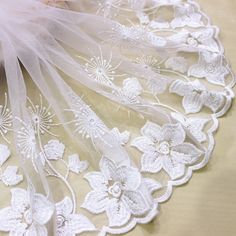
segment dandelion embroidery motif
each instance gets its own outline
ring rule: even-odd
[[[9,143],[9,141],[6,137],[6,134],[11,130],[12,124],[12,114],[10,110],[7,106],[8,101],[7,98],[7,94],[5,94],[5,101],[4,105],[0,105],[0,134],[5,141]]]
[[[81,57],[86,63],[85,66],[85,70],[89,76],[90,77],[98,83],[104,84],[107,85],[112,85],[112,81],[117,77],[121,77],[125,75],[121,74],[117,74],[116,71],[119,67],[121,64],[121,62],[117,63],[117,65],[113,66],[112,63],[112,51],[108,60],[104,58],[101,48],[100,49],[100,56],[95,56],[93,57],[89,60],[85,58]]]
[[[31,115],[32,123],[34,127],[34,130],[36,134],[40,134],[42,135],[46,133],[50,135],[57,136],[54,134],[50,131],[51,127],[57,125],[53,123],[53,119],[55,115],[50,112],[50,106],[48,107],[43,106],[42,97],[40,94],[40,105],[36,105],[28,98],[30,105],[28,108],[29,111]]]

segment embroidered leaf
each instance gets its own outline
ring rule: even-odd
[[[10,156],[10,151],[6,145],[0,144],[0,167],[3,165]]]
[[[23,179],[23,176],[18,174],[17,175],[18,169],[18,167],[16,166],[8,166],[3,173],[1,177],[1,179],[5,185],[10,186],[16,185],[20,183]]]
[[[70,155],[68,158],[69,162],[68,160],[68,166],[71,171],[77,174],[78,174],[84,171],[88,168],[89,164],[87,161],[81,161],[78,155],[76,154],[72,154],[74,155]]]

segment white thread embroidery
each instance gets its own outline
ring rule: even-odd
[[[118,128],[113,128],[111,131],[111,132],[116,138],[118,142],[122,145],[124,145],[128,143],[130,137],[130,133],[127,131],[125,131],[121,133]]]
[[[209,120],[210,119],[196,118],[187,118],[184,116],[178,113],[171,113],[171,116],[182,124],[183,126],[184,127],[190,131],[190,132],[200,143],[206,141],[206,135],[203,131],[203,129]]]
[[[183,57],[172,57],[168,59],[165,63],[166,68],[172,69],[172,70],[183,73],[183,74],[187,72],[188,68],[188,64],[187,60]]]
[[[47,236],[47,231],[45,225],[51,218],[54,211],[54,208],[52,203],[48,201],[46,197],[41,194],[35,193],[32,195],[30,195],[30,192],[25,190],[21,188],[14,188],[10,190],[12,195],[11,202],[11,206],[4,208],[0,210],[0,231],[7,232],[11,235],[20,236],[24,235],[39,236]]]
[[[28,108],[29,111],[31,116],[32,123],[34,127],[35,133],[37,134],[38,132],[42,135],[46,133],[51,135],[56,136],[56,135],[51,132],[50,131],[51,127],[55,126],[55,124],[53,124],[53,119],[55,115],[50,112],[50,105],[49,107],[45,107],[43,104],[42,97],[40,94],[40,105],[36,104],[36,105],[28,98],[29,103],[30,101],[30,105]]]
[[[100,166],[101,172],[93,172],[87,173],[84,177],[88,180],[90,185],[94,189],[88,193],[82,206],[84,208],[95,214],[101,213],[105,211],[109,220],[109,226],[121,226],[127,223],[131,216],[132,215],[143,215],[149,210],[149,206],[138,189],[141,183],[141,176],[137,169],[131,167],[125,166],[117,166],[114,162],[107,158],[103,157],[100,162]]]
[[[88,218],[80,214],[77,214],[73,213],[73,204],[70,198],[66,197],[61,201],[57,203],[56,204],[56,214],[57,234],[59,236],[74,236],[83,232],[95,231],[95,227],[88,219]]]
[[[141,94],[143,89],[142,88],[142,87],[137,79],[137,78],[132,77],[134,78],[128,78],[123,81],[123,87],[117,90],[113,90],[114,97],[115,95],[121,103],[126,105],[137,104],[139,103],[139,97]]]
[[[70,170],[71,171],[77,174],[84,172],[89,166],[89,165],[88,161],[81,161],[79,156],[78,154],[74,154],[69,156],[68,157],[68,166]]]
[[[9,143],[9,141],[6,137],[6,135],[10,130],[11,132],[12,122],[12,114],[10,110],[7,106],[8,101],[7,100],[7,95],[5,92],[5,101],[4,105],[0,105],[0,134],[3,138],[5,141]]]
[[[141,133],[143,136],[137,138],[132,141],[132,146],[136,147],[139,150],[144,153],[142,157],[141,163],[142,171],[145,172],[156,173],[164,169],[167,174],[174,180],[179,178],[183,176],[185,172],[185,165],[190,165],[195,163],[203,153],[192,144],[185,142],[186,135],[184,130],[180,124],[167,124],[162,127],[151,122],[147,122],[143,128],[141,129]]]
[[[194,76],[198,78],[205,78],[210,82],[214,84],[223,85],[225,85],[225,78],[229,73],[228,69],[227,68],[223,66],[223,56],[216,53],[205,52],[199,54],[199,60],[198,64],[194,65],[189,68],[188,75],[190,76]]]
[[[194,6],[187,3],[180,5],[175,7],[175,18],[172,20],[171,25],[174,28],[182,27],[186,26],[195,27],[199,27],[204,25],[202,19],[202,15],[198,12],[196,10]]]
[[[184,108],[186,113],[196,113],[198,112],[205,106],[209,108],[214,112],[217,112],[223,105],[225,100],[224,95],[219,92],[209,91],[208,91],[204,85],[199,82],[199,80],[196,80],[192,82],[184,82],[180,80],[175,80],[171,85],[169,89],[171,93],[175,93],[181,96],[183,96],[182,104]]]

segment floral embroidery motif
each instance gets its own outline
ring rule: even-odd
[[[187,60],[183,57],[172,57],[168,59],[165,63],[166,68],[172,69],[172,70],[183,73],[183,74],[187,72],[188,68],[188,64]]]
[[[182,124],[182,126],[189,130],[192,135],[197,139],[197,141],[201,143],[202,142],[206,141],[207,138],[205,133],[202,131],[205,126],[209,120],[210,119],[196,118],[187,118],[184,116],[178,113],[171,113],[171,116]]]
[[[185,4],[177,6],[173,9],[175,9],[175,18],[172,20],[171,25],[173,28],[184,27],[184,26],[197,27],[203,26],[202,17],[202,15],[198,12],[196,10],[194,6],[187,3],[185,3]]]
[[[18,170],[18,167],[16,166],[7,166],[3,172],[2,168],[3,164],[7,161],[10,156],[10,151],[6,145],[4,145],[0,144],[0,181],[1,181],[7,186],[12,186],[16,185],[22,181],[24,176],[17,174]]]
[[[100,162],[100,166],[101,172],[90,172],[84,176],[88,181],[93,190],[88,193],[82,206],[84,208],[95,214],[98,214],[106,211],[109,221],[109,226],[121,226],[127,223],[131,216],[132,215],[140,216],[146,213],[150,208],[147,202],[141,193],[138,189],[141,183],[141,176],[138,170],[134,168],[126,166],[117,166],[114,162],[107,158],[103,157]]]
[[[136,78],[128,78],[123,81],[123,86],[120,90],[119,88],[118,91],[114,90],[113,93],[118,99],[122,104],[130,105],[133,104],[138,104],[139,102],[139,97],[141,94],[143,89],[139,82]]]
[[[120,74],[121,75],[116,74],[116,71],[119,67],[121,63],[120,61],[116,66],[113,66],[112,63],[112,53],[110,54],[110,58],[107,60],[106,58],[105,60],[101,50],[100,48],[100,55],[101,56],[93,57],[89,60],[83,58],[86,62],[85,66],[85,70],[92,79],[99,83],[107,85],[112,85],[112,81],[117,77],[121,77],[124,75]]]
[[[216,53],[204,52],[206,53],[200,53],[199,56],[199,60],[198,64],[194,65],[189,68],[188,75],[190,76],[194,76],[198,78],[205,78],[210,82],[214,84],[223,85],[225,85],[225,78],[229,73],[228,69],[227,68],[223,66],[223,60],[222,56]]]
[[[81,173],[86,170],[89,166],[89,165],[88,161],[81,161],[78,155],[77,154],[73,154],[68,157],[68,166],[70,170],[71,171],[77,174]]]
[[[184,30],[180,32],[169,37],[168,38],[170,43],[176,45],[182,45],[181,47],[182,51],[196,52],[200,51],[219,52],[219,47],[215,39],[215,30],[212,28],[207,28],[202,30],[191,32]]]
[[[167,43],[166,39],[164,37],[160,37],[155,34],[146,27],[141,25],[134,26],[130,26],[130,27],[120,24],[116,23],[112,29],[112,31],[108,40],[116,44],[123,42],[125,42],[132,46],[140,44],[150,44],[154,47],[164,47]]]
[[[186,134],[184,130],[180,124],[167,124],[161,127],[151,122],[147,122],[141,130],[141,134],[144,135],[133,140],[132,145],[142,152],[143,152],[141,163],[142,171],[144,172],[157,173],[163,169],[171,178],[173,180],[177,179],[183,176],[185,172],[185,166],[195,164],[199,158],[203,153],[192,144],[185,142]]]
[[[19,120],[22,126],[20,130],[17,133],[17,145],[22,155],[27,158],[34,158],[36,154],[36,143],[35,132],[33,128],[30,124],[26,124],[26,123],[20,120]]]
[[[28,108],[28,109],[30,113],[33,126],[36,134],[40,133],[42,135],[46,133],[51,135],[56,136],[56,135],[50,132],[51,127],[56,125],[57,124],[53,124],[53,119],[55,115],[50,112],[50,106],[48,107],[43,106],[42,96],[40,94],[40,105],[34,105],[32,101],[28,98],[28,102],[29,101],[31,105]]]
[[[76,127],[74,132],[77,133],[81,134],[83,138],[87,138],[95,139],[103,136],[107,130],[106,126],[104,124],[96,115],[90,108],[90,107],[86,105],[83,105],[76,110],[69,110],[67,111],[72,111],[75,115],[75,119],[70,122],[73,123],[74,123]]]
[[[154,57],[150,55],[143,56],[139,57],[136,58],[135,63],[139,64],[141,67],[147,71],[147,77],[146,84],[148,88],[154,95],[163,93],[166,90],[168,83],[167,79],[161,76],[161,69],[160,65],[161,65],[163,61],[159,61]],[[153,75],[149,76],[148,75],[149,72],[153,72],[158,73],[155,75],[157,76],[153,78]]]
[[[57,234],[59,236],[74,236],[83,232],[85,232],[94,231],[95,229],[94,225],[88,220],[88,218],[80,214],[77,214],[73,213],[73,204],[70,198],[66,197],[61,201],[57,203],[56,204],[56,214]]]
[[[47,158],[49,160],[57,160],[62,159],[64,153],[65,147],[65,145],[58,140],[50,140],[45,146],[44,144],[43,150],[44,151],[40,152],[39,156],[41,160],[43,165],[45,165],[45,158]]]
[[[116,138],[119,143],[124,146],[124,145],[128,143],[130,137],[130,133],[127,131],[125,131],[121,133],[118,128],[113,128],[111,131],[111,132]]]
[[[0,134],[5,141],[9,143],[9,140],[5,137],[7,133],[11,130],[12,124],[12,114],[10,110],[7,106],[8,101],[7,100],[7,94],[5,94],[5,103],[4,105],[0,105]]]
[[[24,235],[37,236],[47,236],[48,234],[45,225],[51,218],[54,211],[54,208],[52,203],[48,201],[46,197],[41,194],[35,193],[31,196],[29,191],[27,191],[21,188],[14,188],[10,190],[12,195],[11,202],[11,206],[4,208],[0,210],[0,231],[8,232],[12,235],[20,236]]]
[[[16,166],[7,166],[3,173],[1,174],[0,175],[0,180],[7,186],[13,186],[18,184],[23,181],[23,176],[16,173],[18,172],[18,167]],[[1,171],[1,166],[0,168],[0,173]]]
[[[171,85],[169,89],[171,93],[175,93],[179,95],[184,97],[182,101],[182,104],[184,108],[186,113],[195,113],[199,112],[202,108],[204,106],[208,107],[209,108],[214,112],[216,112],[223,106],[224,102],[224,95],[219,92],[209,91],[208,91],[204,85],[199,82],[199,80],[196,80],[192,82],[184,82],[181,80],[175,80]]]

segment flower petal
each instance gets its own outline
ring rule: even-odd
[[[95,226],[88,220],[88,218],[80,214],[72,214],[65,220],[67,220],[66,225],[64,230],[68,233],[64,235],[70,235],[70,236],[79,234],[83,232],[93,231],[95,230]],[[63,236],[63,233],[62,235]]]
[[[224,96],[222,94],[215,92],[206,92],[208,93],[203,93],[202,95],[202,99],[205,106],[210,108],[213,112],[216,112],[223,106],[224,102]]]
[[[154,123],[148,121],[145,125],[141,130],[142,135],[147,137],[151,139],[154,143],[160,140],[161,136],[161,127],[158,125]]]
[[[132,141],[131,146],[135,147],[140,151],[144,153],[151,153],[155,152],[155,146],[152,140],[145,136],[141,136],[136,138]]]
[[[169,88],[170,93],[174,93],[180,95],[180,96],[184,96],[192,92],[192,88],[191,84],[188,83],[181,80],[176,80],[172,82]]]
[[[7,207],[0,210],[0,231],[7,232],[11,231],[12,229],[17,228],[18,225],[20,225],[22,215],[20,214],[22,213],[17,212],[11,207]],[[22,225],[24,229],[28,226],[26,224],[22,224]]]
[[[173,180],[177,179],[183,176],[185,172],[185,165],[183,164],[173,162],[173,161],[170,157],[166,157],[164,158],[163,159],[163,168],[171,178]]]
[[[43,225],[47,223],[51,218],[53,214],[54,210],[54,206],[44,195],[40,194],[35,194],[33,198],[33,219],[38,223],[41,225]]]
[[[146,213],[150,208],[145,199],[140,192],[134,191],[124,191],[124,192],[121,198],[124,203],[128,206],[130,210],[133,215],[142,215]]]
[[[196,65],[191,66],[188,71],[188,76],[193,76],[197,78],[203,78],[205,75],[204,69],[204,65],[200,64],[194,64]]]
[[[88,181],[90,185],[94,190],[96,189],[104,191],[108,188],[107,187],[108,182],[105,178],[104,175],[100,172],[91,172],[84,175],[84,177],[87,181],[88,179]]]
[[[102,157],[99,164],[101,170],[103,174],[107,180],[112,180],[113,178],[114,173],[115,173],[117,168],[114,162],[108,158],[106,157]]]
[[[162,130],[162,140],[160,141],[167,141],[171,146],[175,146],[180,144],[184,142],[186,135],[186,134],[181,124],[179,123],[175,123],[177,124],[167,124],[163,125]]]
[[[27,191],[21,188],[12,188],[11,191],[12,196],[11,201],[11,205],[14,210],[20,213],[23,213],[27,207],[28,207],[30,203],[29,196]]]
[[[162,168],[162,158],[156,154],[150,155],[152,154],[145,154],[142,156],[141,163],[141,171],[144,172],[156,173],[160,171]]]
[[[36,224],[31,224],[33,225],[29,225],[31,226],[29,227],[24,235],[27,236],[47,236],[48,234],[46,227],[42,225]]]
[[[141,176],[138,169],[136,168],[124,166],[122,166],[118,168],[116,172],[117,174],[114,178],[113,180],[117,181],[121,183],[122,183],[122,185],[123,189],[128,190],[135,190],[140,186],[141,182]]]
[[[151,194],[156,191],[162,188],[162,185],[158,182],[153,179],[149,178],[143,178],[144,183],[148,190]]]
[[[105,211],[109,202],[108,193],[104,191],[94,190],[96,191],[92,191],[87,194],[83,203],[81,207],[86,209],[95,214],[97,214],[101,213]]]
[[[131,214],[130,212],[122,201],[119,201],[115,198],[111,200],[108,206],[106,211],[109,221],[109,226],[112,227],[116,226],[117,227],[121,226],[127,223],[131,216]]]
[[[182,104],[184,108],[186,113],[195,113],[199,112],[202,108],[203,107],[203,103],[201,98],[201,94],[198,93],[194,91],[193,92],[185,96],[184,97],[182,103]]]
[[[62,201],[56,203],[56,214],[59,215],[63,215],[65,217],[69,216],[72,212],[73,208],[73,204],[71,199],[69,197],[65,197]]]
[[[177,163],[186,164],[192,164],[196,162],[203,153],[202,151],[196,148],[193,144],[188,143],[184,143],[182,144],[181,144],[172,148],[171,155],[172,159],[174,159]]]

